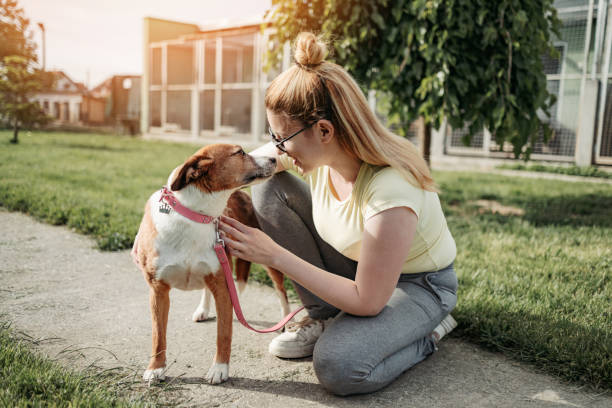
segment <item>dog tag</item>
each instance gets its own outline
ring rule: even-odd
[[[159,207],[159,211],[160,213],[169,214],[171,210],[171,207],[165,202],[163,202]]]

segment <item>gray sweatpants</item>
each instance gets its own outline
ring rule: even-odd
[[[373,392],[387,385],[406,370],[423,360],[436,349],[430,333],[454,307],[456,303],[457,278],[452,264],[443,270],[411,275],[401,275],[397,286],[388,303],[378,315],[373,317],[361,317],[345,313],[330,305],[294,282],[296,290],[309,315],[314,318],[336,317],[323,333],[316,344],[313,355],[313,361],[315,372],[321,384],[329,391],[339,395],[344,395]],[[253,202],[261,228],[280,245],[311,264],[335,274],[354,279],[356,272],[357,262],[345,257],[320,238],[314,226],[312,215],[312,203],[309,187],[303,181],[287,172],[281,172],[262,184],[252,187]]]

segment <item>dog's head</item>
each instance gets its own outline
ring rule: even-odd
[[[206,192],[211,192],[237,189],[267,178],[273,175],[276,167],[276,159],[271,157],[254,157],[248,154],[239,145],[219,144],[213,144],[202,148],[189,158],[176,171],[170,187],[174,191],[178,191],[191,184]]]

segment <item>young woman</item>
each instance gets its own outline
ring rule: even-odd
[[[253,201],[262,230],[251,229],[230,218],[223,218],[220,226],[232,255],[278,269],[291,279],[308,313],[306,318],[272,340],[269,349],[272,354],[285,358],[300,358],[312,355],[316,376],[326,389],[340,395],[371,392],[384,387],[406,370],[435,351],[437,341],[457,325],[449,314],[456,304],[457,277],[452,265],[456,255],[455,243],[447,226],[430,172],[414,145],[386,129],[371,111],[363,94],[349,74],[338,65],[325,61],[326,45],[311,33],[301,33],[297,39],[293,66],[275,79],[267,90],[265,101],[272,142],[256,150],[253,155],[277,156],[277,174],[265,183],[252,188]],[[283,170],[298,170],[306,182]]]

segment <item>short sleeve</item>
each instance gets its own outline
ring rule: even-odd
[[[396,170],[391,167],[386,167],[377,173],[369,182],[364,191],[364,206],[363,204],[364,221],[381,212],[391,208],[400,207],[408,207],[420,218],[422,208],[425,196],[425,191],[413,185],[407,180]]]
[[[283,167],[287,170],[289,170],[298,171],[298,170],[294,164],[292,159],[286,154],[282,154],[278,156],[278,159]]]

